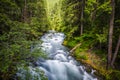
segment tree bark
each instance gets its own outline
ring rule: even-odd
[[[114,63],[117,56],[118,51],[120,46],[120,34],[119,37],[115,51],[115,52],[112,59],[111,65],[114,69]]]
[[[24,0],[24,6],[23,15],[23,19],[25,23],[27,20],[27,4],[26,0]]]
[[[111,0],[111,7],[112,9],[110,18],[110,22],[109,35],[108,47],[108,51],[107,62],[107,70],[110,66],[111,68],[111,64],[112,52],[112,42],[113,32],[114,22],[114,18],[115,8],[115,4],[114,0]]]
[[[84,10],[85,4],[85,0],[82,0],[82,4],[81,15],[81,28],[80,35],[84,34],[83,33],[83,24],[84,20],[83,22],[84,14]]]

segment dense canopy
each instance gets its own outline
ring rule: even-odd
[[[100,75],[104,76],[104,80],[120,80],[120,26],[120,0],[0,0],[0,80],[8,80],[13,79],[15,74],[18,70],[17,68],[20,66],[29,66],[28,62],[34,62],[35,59],[39,56],[45,57],[43,56],[45,55],[38,53],[31,53],[30,50],[32,44],[35,44],[39,42],[39,37],[49,30],[54,30],[58,32],[62,32],[66,34],[66,38],[63,44],[70,48],[71,49],[75,47],[76,45],[81,44],[81,45],[76,47],[74,51],[71,55],[77,60],[79,61],[83,61],[83,63],[90,65],[98,71]],[[91,64],[90,61],[94,61]],[[107,68],[109,70],[106,70],[106,66]]]

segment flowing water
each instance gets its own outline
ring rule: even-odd
[[[94,75],[93,71],[90,72],[92,73],[89,73],[85,71],[85,67],[81,64],[76,61],[73,57],[69,56],[70,53],[69,52],[68,48],[67,48],[64,46],[62,44],[64,40],[65,36],[63,33],[53,32],[55,31],[49,31],[49,33],[47,33],[41,37],[42,42],[43,40],[42,44],[38,44],[35,48],[40,49],[46,53],[44,54],[47,54],[49,58],[50,59],[45,60],[40,58],[40,59],[37,60],[35,64],[38,67],[36,68],[44,71],[46,76],[47,76],[49,80],[97,80],[97,79]],[[38,78],[36,79],[32,77],[32,78],[29,79],[32,80],[41,80],[39,75],[35,71],[33,67],[30,67],[30,71],[32,71],[29,73],[32,73],[32,76],[37,76]],[[22,73],[19,73],[19,77],[20,75]],[[21,76],[24,78],[22,74]]]

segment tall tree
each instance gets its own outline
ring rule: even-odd
[[[114,67],[114,63],[117,56],[118,51],[120,46],[120,34],[119,37],[115,51],[115,52],[112,59],[111,63],[112,67]]]
[[[23,19],[25,23],[27,20],[27,4],[26,0],[24,0],[24,6],[23,15]]]
[[[79,0],[73,0],[75,1],[71,0],[62,0],[61,12],[62,20],[62,24],[61,31],[65,32],[67,37],[67,39],[73,38],[73,35],[78,36],[76,35],[80,35],[80,28],[79,30],[80,26],[80,24],[81,14],[80,16],[81,12],[81,6],[82,2]]]
[[[85,0],[82,0],[82,4],[81,11],[81,29],[80,33],[82,36],[83,32],[83,24],[84,20],[83,22],[84,16],[84,10],[85,4]]]
[[[37,38],[43,33],[43,29],[47,31],[46,27],[47,23],[46,13],[45,8],[44,0],[0,0],[0,80],[10,80],[10,77],[11,78],[13,78],[14,74],[16,73],[17,69],[18,66],[22,66],[19,64],[24,64],[23,61],[27,60],[27,58],[31,56],[32,58],[32,54],[29,54],[30,51],[29,51],[31,40],[37,39],[34,37],[37,36]],[[29,19],[30,19],[30,23],[25,23],[24,21],[28,20]],[[32,15],[30,16],[29,14],[32,9]],[[21,14],[23,18],[21,22]],[[32,5],[29,5],[30,4]]]
[[[107,64],[107,69],[111,66],[112,52],[112,44],[113,38],[112,40],[113,35],[113,31],[114,23],[114,18],[115,14],[114,16],[115,10],[115,0],[111,0],[111,2],[110,2],[112,10],[111,11],[110,22],[109,35],[108,49],[108,55],[107,59],[108,57]]]

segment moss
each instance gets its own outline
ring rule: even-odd
[[[81,51],[83,51],[83,50],[79,48],[77,48],[74,53],[74,57],[75,55],[76,59],[80,59],[87,60],[88,58],[87,54]]]
[[[80,53],[77,54],[76,52],[75,56],[78,60],[79,59],[87,60],[89,58],[87,56],[83,54],[78,54]]]
[[[88,59],[87,56],[84,55],[80,55],[79,58],[86,60]]]

